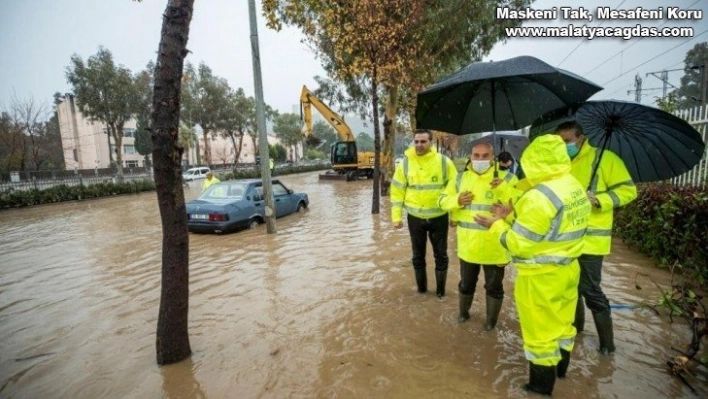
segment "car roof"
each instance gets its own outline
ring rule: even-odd
[[[232,184],[253,185],[259,185],[262,183],[262,179],[250,178],[248,179],[244,179],[230,180],[222,181],[218,183],[214,183],[219,185]],[[282,183],[277,179],[273,179],[272,178],[271,183]]]
[[[246,179],[236,180],[246,184],[261,183],[262,183],[262,179],[258,178],[249,178],[251,179]],[[280,183],[279,179],[271,179],[271,183]]]

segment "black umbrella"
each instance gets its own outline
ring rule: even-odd
[[[602,150],[609,149],[618,155],[624,162],[634,182],[647,182],[664,180],[678,176],[690,170],[700,162],[706,147],[700,134],[686,121],[662,110],[635,103],[618,101],[589,101],[581,104],[556,110],[544,115],[532,124],[530,136],[531,140],[544,133],[552,132],[559,123],[574,119],[583,129],[585,135],[592,145]],[[596,164],[591,177],[591,183],[597,171]]]
[[[533,57],[523,56],[497,62],[475,62],[420,92],[417,96],[416,117],[418,127],[446,132],[459,135],[500,130],[517,130],[529,125],[540,115],[555,109],[584,101],[603,88],[587,80],[567,71],[553,67]]]

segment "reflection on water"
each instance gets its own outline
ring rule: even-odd
[[[506,297],[497,330],[485,333],[483,295],[476,295],[470,323],[456,324],[458,263],[452,260],[446,298],[439,300],[432,294],[417,294],[410,264],[410,245],[407,231],[390,229],[387,200],[382,201],[382,214],[371,216],[371,181],[319,183],[316,173],[281,177],[286,185],[310,195],[311,205],[307,212],[278,219],[278,235],[266,235],[265,226],[228,235],[190,235],[190,337],[194,355],[185,362],[162,368],[155,366],[154,339],[159,298],[161,230],[155,193],[0,212],[0,397],[136,397],[196,398],[209,397],[526,397],[520,387],[528,377],[512,296],[515,272],[508,270],[505,282]],[[665,372],[664,361],[674,356],[670,348],[689,342],[689,330],[644,310],[617,309],[614,318],[618,351],[614,357],[599,357],[592,319],[588,311],[585,333],[579,336],[568,379],[556,383],[555,397],[683,397],[691,393]],[[651,262],[616,243],[614,255],[607,259],[603,284],[613,303],[632,304],[657,297],[658,291],[647,282],[642,291],[634,290],[635,273],[642,271],[666,282],[666,272],[648,267]],[[199,190],[195,182],[185,195],[192,199]],[[694,385],[705,388],[705,375],[699,375]],[[432,278],[432,253],[427,267]],[[450,254],[456,248],[451,233]]]
[[[180,363],[166,366],[160,368],[163,379],[163,397],[170,399],[197,399],[206,398],[207,396],[202,389],[200,383],[195,377],[195,367],[192,359],[188,359]]]

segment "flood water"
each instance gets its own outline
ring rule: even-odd
[[[417,294],[414,282],[407,229],[392,230],[387,199],[382,200],[381,215],[371,215],[371,182],[319,182],[316,173],[280,177],[288,187],[310,194],[310,210],[277,220],[278,234],[267,235],[265,226],[228,235],[190,235],[190,338],[193,354],[188,361],[161,368],[155,364],[155,333],[160,292],[161,228],[155,193],[150,193],[0,212],[0,398],[285,398],[527,397],[521,386],[529,378],[513,301],[513,269],[507,268],[505,287],[507,295],[496,331],[484,332],[483,282],[479,282],[470,322],[457,324],[458,267],[453,233],[449,235],[451,260],[446,297],[439,301],[433,293]],[[690,332],[681,322],[672,324],[648,310],[616,309],[614,313],[617,353],[607,358],[595,352],[598,342],[589,310],[584,334],[579,335],[567,379],[557,381],[553,396],[563,398],[672,398],[706,396],[706,370],[690,381],[700,392],[696,395],[668,373],[664,362],[677,354],[671,348],[690,343]],[[641,291],[634,289],[636,273],[649,273],[657,282],[668,285],[668,273],[651,267],[651,261],[615,242],[614,254],[606,260],[603,285],[612,303],[631,305],[658,298],[658,290],[645,278],[640,278]],[[434,284],[432,252],[428,249],[428,284]],[[185,192],[189,199],[198,194],[198,182]]]

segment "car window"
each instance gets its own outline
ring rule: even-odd
[[[258,201],[263,200],[263,188],[261,187],[255,187],[254,190],[254,201]]]
[[[244,192],[243,186],[236,184],[229,185],[227,184],[217,184],[209,187],[199,198],[202,199],[221,199],[238,200],[242,199]]]
[[[288,194],[287,190],[282,184],[278,183],[274,184],[273,183],[272,189],[273,187],[273,195],[275,196],[286,195]]]

